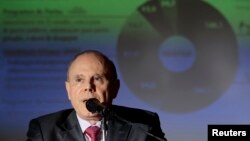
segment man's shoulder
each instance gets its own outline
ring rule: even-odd
[[[147,110],[138,108],[122,106],[114,105],[113,104],[111,110],[120,117],[131,122],[136,123],[144,123],[146,124],[151,123],[158,120],[158,114],[155,112],[154,112]]]
[[[122,113],[126,112],[138,114],[145,114],[151,116],[152,116],[157,113],[148,110],[132,107],[123,106],[119,105],[112,105],[111,109],[112,107],[112,111],[113,110],[117,112],[122,112]]]
[[[72,109],[63,109],[65,110],[61,110],[59,111],[53,112],[43,115],[40,116],[33,119],[34,120],[36,120],[40,122],[57,121],[63,120],[63,121],[73,112],[75,111]]]

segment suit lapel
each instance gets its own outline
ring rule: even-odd
[[[115,120],[111,120],[110,122],[109,120],[108,127],[107,140],[110,141],[126,141],[127,139],[132,126],[124,122]]]
[[[60,125],[58,126],[62,126],[60,127],[64,129],[60,132],[63,139],[63,141],[85,141],[84,137],[79,124],[77,119],[75,111],[72,111],[69,115],[67,119]]]

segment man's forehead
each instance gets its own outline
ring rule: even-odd
[[[78,74],[73,74],[72,77],[75,78],[83,78],[88,77],[84,74],[80,74],[82,73]],[[104,74],[94,73],[90,76],[92,77],[99,76],[106,76]]]
[[[86,61],[87,62],[92,61],[90,62],[95,61],[97,63],[101,63],[102,65],[104,61],[105,61],[103,57],[94,53],[87,53],[83,54],[77,57],[73,62],[77,62],[77,61],[81,62],[85,62]]]
[[[105,60],[101,57],[97,55],[93,54],[84,54],[79,56],[71,63],[70,70],[79,69],[94,69],[105,70]]]

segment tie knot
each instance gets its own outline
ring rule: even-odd
[[[100,128],[97,126],[91,126],[87,128],[86,131],[85,131],[88,136],[90,136],[91,140],[93,141],[97,141],[98,135],[100,131]]]

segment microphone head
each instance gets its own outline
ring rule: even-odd
[[[101,113],[104,108],[99,101],[99,100],[96,99],[96,98],[92,98],[86,101],[86,107],[89,112],[94,113]]]

